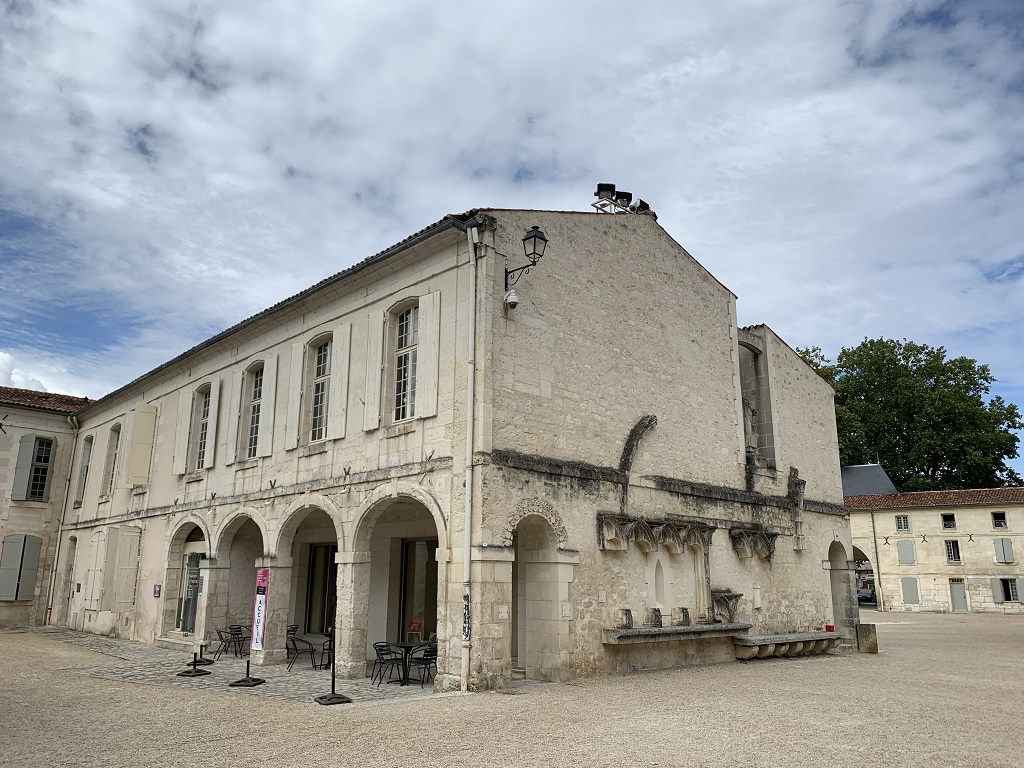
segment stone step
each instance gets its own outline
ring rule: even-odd
[[[521,668],[512,668],[512,680],[524,680],[526,677],[525,669]]]

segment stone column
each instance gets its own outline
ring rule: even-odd
[[[514,554],[512,547],[496,546],[478,546],[473,548],[472,563],[472,617],[470,679],[470,689],[485,690],[504,687],[512,679],[511,644],[512,573]],[[461,674],[461,652],[458,667]]]
[[[255,568],[268,568],[270,572],[267,594],[267,618],[262,651],[251,651],[251,662],[259,667],[284,661],[286,657],[286,629],[289,622],[292,573],[292,558],[288,556],[255,558]]]
[[[341,678],[358,679],[367,677],[367,620],[369,607],[370,555],[369,551],[351,552],[339,551],[334,558],[337,565],[337,583],[336,587],[337,601],[335,624],[336,632],[336,675]]]
[[[214,643],[216,638],[216,629],[226,629],[227,623],[229,565],[226,558],[201,560],[199,566],[202,587],[197,608],[195,636],[197,643],[201,642],[207,645]]]

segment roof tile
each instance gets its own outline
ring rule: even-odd
[[[1005,504],[1024,504],[1024,486],[1003,488],[919,492],[849,496],[844,497],[844,504],[847,509],[864,510],[877,510],[919,507],[942,507]]]
[[[77,397],[62,394],[7,387],[0,386],[0,405],[11,406],[71,414],[91,402],[88,398]]]

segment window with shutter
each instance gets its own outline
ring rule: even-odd
[[[78,507],[82,505],[84,498],[86,486],[92,454],[94,437],[91,435],[85,438],[83,442],[78,479],[75,497],[74,506]]]
[[[916,578],[912,577],[904,577],[901,579],[903,599],[903,604],[920,604],[918,588],[918,582]]]
[[[916,563],[915,550],[914,542],[909,540],[902,540],[897,543],[898,557],[900,565],[912,565]]]
[[[42,541],[38,537],[24,534],[15,534],[4,537],[0,551],[0,600],[11,601],[25,601],[34,599],[40,551]]]
[[[1012,540],[1008,538],[998,538],[994,540],[995,554],[995,559],[997,563],[1010,563],[1014,562],[1012,547]]]

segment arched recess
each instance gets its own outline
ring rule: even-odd
[[[856,586],[858,590],[858,603],[861,602],[861,594],[865,595],[863,601],[870,606],[877,604],[878,594],[878,586],[873,563],[868,554],[855,545],[853,551],[853,558],[856,574]],[[862,590],[869,590],[869,592],[862,592]]]
[[[219,529],[212,533],[211,550],[210,557],[216,559],[226,554],[224,549],[226,545],[230,545],[231,540],[237,533],[239,528],[247,522],[253,523],[259,530],[263,545],[258,556],[270,556],[269,546],[270,540],[269,528],[266,521],[258,511],[251,507],[241,507],[226,516]]]
[[[346,668],[356,670],[374,657],[373,643],[382,641],[397,642],[428,638],[442,627],[446,588],[445,569],[439,566],[439,551],[443,562],[447,548],[448,534],[440,506],[434,498],[420,487],[405,483],[393,483],[379,488],[368,496],[361,508],[352,537],[352,551],[348,557],[347,578],[340,579],[338,610],[345,636],[339,644],[339,654],[347,652]],[[443,648],[444,638],[440,638],[438,666],[441,671],[447,662]]]
[[[838,628],[850,629],[856,622],[856,595],[854,587],[854,573],[849,566],[849,560],[846,548],[840,540],[833,540],[828,551],[829,578],[834,625]]]
[[[243,507],[230,514],[215,533],[212,548],[212,561],[205,576],[208,583],[207,593],[217,597],[207,601],[207,620],[212,627],[227,627],[233,624],[248,626],[252,623],[253,605],[256,582],[257,560],[265,556],[268,546],[267,526],[261,515],[255,510]]]
[[[558,530],[549,522],[551,515],[527,514],[519,519],[511,536],[514,558],[512,574],[512,630],[510,640],[510,653],[514,667],[530,680],[563,681],[572,678],[574,642],[572,624],[573,617],[569,592],[577,560],[565,552]]]
[[[169,532],[166,548],[165,572],[162,589],[161,630],[163,635],[192,635],[196,630],[198,618],[201,563],[209,557],[210,535],[206,521],[197,515],[189,514],[172,526]]]
[[[275,535],[272,531],[268,531],[266,540],[274,542],[268,555],[275,557],[288,557],[297,528],[302,524],[309,511],[313,509],[320,510],[330,518],[339,548],[344,550],[345,537],[341,509],[326,495],[306,493],[294,500],[283,513]]]
[[[558,549],[565,549],[568,542],[568,535],[561,517],[554,509],[549,501],[542,499],[527,499],[519,502],[506,521],[499,538],[498,543],[503,546],[512,546],[517,527],[522,520],[530,516],[535,516],[544,520],[548,525],[554,540],[554,547]]]

